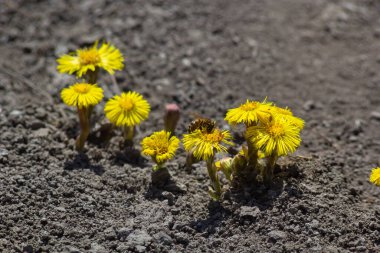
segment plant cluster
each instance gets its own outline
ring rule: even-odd
[[[241,124],[245,126],[244,135],[246,142],[241,148],[238,154],[215,161],[216,153],[227,153],[229,147],[234,145],[230,131],[218,128],[215,121],[205,118],[199,118],[191,122],[182,140],[184,148],[187,152],[187,165],[200,161],[205,161],[210,181],[209,193],[212,198],[217,200],[222,196],[223,190],[220,172],[224,175],[233,187],[238,187],[243,184],[251,184],[262,181],[267,184],[271,183],[273,176],[273,171],[278,158],[294,152],[299,146],[301,141],[300,132],[304,126],[304,121],[293,115],[289,108],[281,108],[265,100],[261,102],[248,100],[238,107],[228,110],[225,119],[232,127]],[[91,129],[91,114],[95,106],[103,100],[103,89],[97,85],[99,72],[102,68],[111,75],[123,68],[124,59],[119,49],[108,43],[95,44],[91,47],[77,50],[58,59],[58,71],[62,73],[74,74],[82,80],[62,90],[61,96],[64,103],[77,108],[81,130],[76,142],[76,150],[82,151]],[[130,90],[114,96],[107,101],[104,108],[105,117],[115,126],[122,129],[126,143],[132,146],[136,126],[148,118],[150,110],[150,106],[147,100],[140,94]],[[167,161],[173,158],[181,142],[174,134],[175,128],[180,116],[180,110],[176,104],[168,104],[164,118],[165,124],[165,130],[155,132],[141,141],[142,155],[150,156],[155,165],[152,170],[156,171],[162,169]],[[376,179],[378,183],[380,177],[379,172]]]
[[[183,143],[185,148],[189,153],[188,157],[194,157],[198,160],[202,160],[206,161],[208,171],[211,181],[211,186],[209,190],[210,196],[215,199],[219,199],[222,193],[221,183],[218,176],[217,172],[221,171],[233,186],[239,186],[246,183],[251,184],[259,181],[263,181],[267,184],[271,183],[273,176],[273,171],[278,158],[294,152],[299,146],[301,141],[300,132],[304,126],[304,121],[293,115],[290,109],[277,107],[272,103],[265,101],[261,102],[248,100],[236,108],[228,110],[225,119],[232,127],[242,123],[245,127],[244,135],[247,145],[243,145],[239,153],[233,157],[227,157],[215,162],[214,158],[217,152],[226,152],[227,148],[226,146],[233,145],[231,134],[226,130],[223,131],[216,127],[215,122],[208,119],[200,119],[193,122],[190,126],[187,134],[184,134]]]

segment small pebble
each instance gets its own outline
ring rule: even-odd
[[[370,118],[372,119],[379,120],[380,122],[380,112],[374,111],[370,113]]]

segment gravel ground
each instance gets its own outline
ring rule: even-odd
[[[123,1],[89,0],[77,1],[1,0],[0,8],[0,252],[300,252],[380,252],[380,189],[369,184],[368,179],[371,168],[380,162],[380,71],[380,2],[374,0],[348,1],[255,0]],[[141,92],[153,106],[150,118],[140,126],[136,141],[163,127],[162,117],[165,103],[175,102],[182,108],[183,113],[178,129],[179,136],[186,130],[186,126],[197,114],[214,118],[221,127],[227,127],[223,119],[227,109],[238,105],[247,98],[261,100],[266,97],[281,106],[289,106],[295,114],[306,120],[302,145],[294,156],[281,160],[276,182],[270,190],[259,189],[241,192],[228,192],[221,203],[210,202],[207,192],[208,180],[204,163],[196,164],[191,172],[184,170],[185,154],[182,148],[168,166],[173,181],[161,189],[151,185],[151,163],[136,152],[132,155],[119,148],[121,136],[117,134],[105,148],[93,139],[88,144],[84,155],[73,151],[78,124],[75,112],[60,101],[59,93],[62,88],[74,82],[73,77],[57,74],[55,60],[61,54],[92,43],[97,39],[112,41],[127,57],[125,70],[117,73],[116,78],[123,89]],[[111,79],[104,73],[99,83],[110,88]],[[100,120],[103,106],[97,106],[95,113]],[[107,99],[114,94],[109,88],[104,92]]]

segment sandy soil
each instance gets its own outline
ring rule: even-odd
[[[1,0],[0,5],[0,252],[304,252],[380,252],[380,189],[369,184],[368,177],[371,168],[379,163],[380,141],[380,2],[375,0],[347,1],[263,0],[121,1],[91,0],[75,1]],[[119,148],[120,136],[115,136],[108,147],[89,142],[85,154],[77,155],[74,145],[78,124],[75,112],[60,102],[59,91],[74,81],[73,77],[57,74],[55,60],[59,55],[91,43],[97,39],[110,41],[120,48],[127,58],[126,70],[116,74],[117,80],[124,90],[131,89],[142,93],[152,105],[152,112],[148,121],[142,124],[136,137],[137,142],[150,133],[163,127],[162,117],[165,103],[176,102],[184,112],[177,132],[182,135],[195,113],[214,118],[220,126],[227,126],[223,120],[226,110],[249,98],[261,100],[266,97],[281,106],[288,106],[299,116],[306,120],[302,145],[293,158],[283,161],[285,172],[278,174],[276,184],[268,191],[257,189],[253,192],[228,193],[220,204],[210,202],[207,193],[208,180],[204,164],[196,164],[190,174],[184,169],[185,155],[182,149],[168,167],[173,179],[172,183],[161,189],[150,185],[151,163],[147,159],[130,155]],[[110,87],[111,79],[104,73],[99,84]],[[102,118],[102,106],[97,106],[96,116]],[[106,98],[113,96],[112,89],[106,89]]]

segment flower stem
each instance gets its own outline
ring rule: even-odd
[[[248,152],[248,167],[252,169],[250,170],[256,171],[257,164],[258,160],[258,151],[257,149],[251,141],[247,140]]]
[[[278,158],[277,155],[273,154],[269,156],[267,162],[266,167],[263,172],[263,175],[264,183],[268,185],[272,182],[273,178],[273,174],[275,165]]]
[[[206,161],[208,173],[211,181],[212,190],[214,191],[210,192],[209,191],[210,196],[216,200],[219,200],[222,192],[220,183],[215,166],[214,165],[214,158],[212,157]]]
[[[191,172],[192,166],[196,161],[196,159],[191,151],[187,153],[186,158],[186,168],[187,172]]]
[[[153,168],[153,171],[157,171],[161,169],[162,167],[163,169],[163,164],[159,164],[157,163],[153,166],[152,170]]]
[[[80,124],[80,128],[81,128],[80,134],[77,138],[76,143],[76,150],[81,151],[83,150],[84,146],[90,131],[90,125],[89,121],[90,115],[91,110],[88,108],[79,108],[78,106],[78,112]]]
[[[246,139],[248,149],[247,165],[247,172],[245,176],[246,176],[249,181],[250,181],[251,178],[255,178],[258,173],[258,167],[257,169],[258,161],[258,151],[254,144],[248,139],[250,138],[245,137]],[[247,123],[246,126],[246,131],[247,133],[247,129],[254,124],[248,125]],[[245,135],[246,137],[246,132]]]
[[[96,84],[97,82],[99,69],[97,66],[94,71],[91,70],[87,71],[86,75],[88,83],[91,84]]]
[[[117,82],[116,77],[114,75],[110,75],[112,82],[113,91],[118,94],[122,92],[121,91],[120,87]]]
[[[166,167],[161,165],[159,168],[153,168],[151,175],[152,184],[159,187],[165,186],[170,180],[170,174],[167,168]]]
[[[132,145],[133,147],[133,141],[134,133],[135,131],[134,126],[125,126],[124,129],[124,138],[126,145],[131,147]]]

